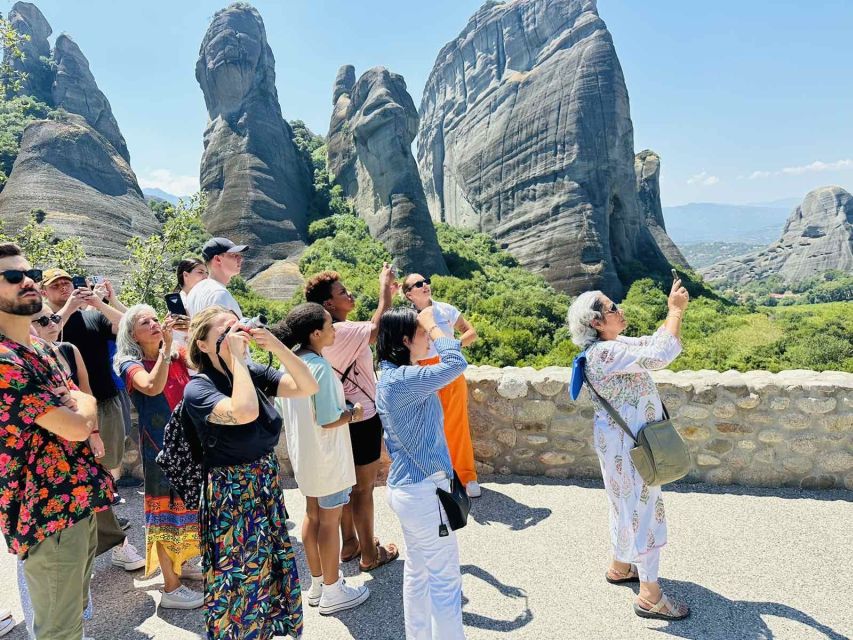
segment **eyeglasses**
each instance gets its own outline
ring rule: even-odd
[[[43,275],[43,271],[40,269],[31,269],[29,270],[7,270],[0,272],[4,279],[10,284],[19,284],[23,280],[25,276],[37,282],[41,282]]]
[[[42,316],[31,321],[35,323],[44,328],[45,328],[51,323],[57,324],[61,324],[62,318],[59,314],[52,314],[50,315]]]
[[[429,278],[425,278],[412,284],[409,288],[409,290],[413,289],[417,289],[421,288],[425,285],[429,285],[431,284],[431,280]]]
[[[611,305],[609,309],[604,311],[605,314],[610,314],[617,313],[622,310],[615,304],[617,303],[611,303]]]

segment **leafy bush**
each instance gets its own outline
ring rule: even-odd
[[[12,236],[5,234],[0,220],[0,242],[13,242],[21,248],[24,255],[34,267],[44,269],[52,267],[61,268],[73,274],[82,273],[83,262],[87,259],[79,237],[71,237],[60,240],[55,235],[55,231],[51,226],[43,223],[45,212],[41,210],[33,210],[29,221],[18,233]]]
[[[29,124],[37,120],[52,117],[56,113],[48,105],[29,96],[20,96],[9,99],[0,99],[0,187],[4,184],[11,173],[14,162],[19,152],[21,139],[24,131]]]

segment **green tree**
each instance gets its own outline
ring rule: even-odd
[[[161,232],[144,239],[137,237],[131,238],[127,245],[129,256],[124,263],[130,270],[123,280],[120,297],[123,303],[129,305],[142,303],[152,305],[160,314],[165,311],[164,295],[174,290],[176,283],[175,270],[179,261],[190,256],[198,256],[203,245],[209,236],[202,223],[202,215],[207,203],[202,193],[198,193],[190,198],[180,200],[178,205],[164,210],[165,220]]]
[[[33,210],[27,224],[15,235],[7,235],[4,231],[0,220],[0,242],[13,242],[22,248],[23,253],[34,267],[46,269],[52,267],[61,268],[73,274],[83,273],[83,264],[86,259],[86,254],[78,237],[71,237],[60,240],[56,237],[54,229],[50,225],[44,224],[45,212],[41,210]]]

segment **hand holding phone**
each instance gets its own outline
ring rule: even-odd
[[[177,293],[169,293],[164,296],[167,309],[172,316],[188,316],[188,314],[181,298],[180,293],[176,292]]]
[[[89,285],[85,276],[76,275],[72,277],[72,284],[73,288],[78,289],[87,289]]]

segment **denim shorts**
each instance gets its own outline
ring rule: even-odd
[[[350,500],[350,494],[353,487],[349,487],[341,491],[330,495],[317,498],[318,500],[319,507],[323,509],[333,509],[348,504]]]

